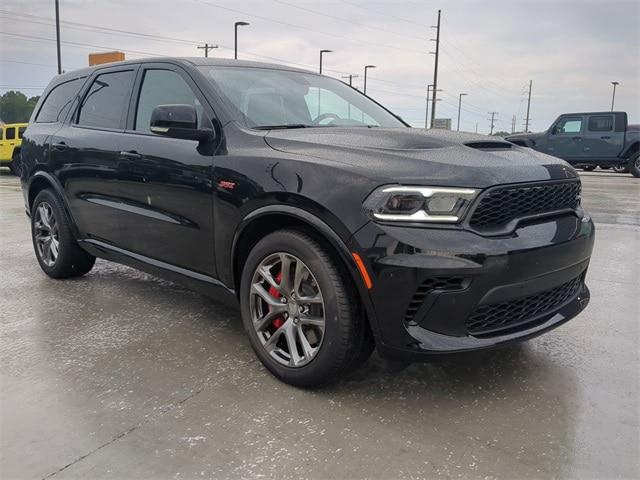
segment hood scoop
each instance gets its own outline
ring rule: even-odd
[[[478,141],[473,141],[464,143],[465,146],[476,149],[483,150],[502,150],[511,149],[513,146],[513,144],[505,141],[485,140]]]

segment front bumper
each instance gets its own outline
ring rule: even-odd
[[[587,215],[567,214],[517,228],[512,234],[499,237],[486,237],[463,229],[441,228],[410,228],[369,223],[352,237],[352,249],[361,251],[373,281],[366,303],[380,354],[387,357],[419,358],[434,354],[480,349],[528,339],[558,326],[574,317],[587,306],[590,295],[584,281],[593,247],[595,230],[593,223]]]

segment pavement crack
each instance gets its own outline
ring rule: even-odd
[[[133,432],[155,420],[166,413],[169,412],[182,405],[199,394],[204,390],[204,386],[198,389],[193,391],[185,397],[175,402],[171,402],[164,407],[156,414],[142,422],[141,422],[118,434],[111,439],[87,453],[79,457],[55,471],[48,474],[41,479],[46,480],[53,477],[74,465],[82,461],[97,452],[123,438]]]

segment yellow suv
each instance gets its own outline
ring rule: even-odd
[[[23,135],[27,127],[28,123],[16,123],[12,124],[4,124],[0,125],[0,166],[8,166],[14,175],[19,175],[20,171],[19,156]]]

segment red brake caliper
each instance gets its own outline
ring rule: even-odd
[[[273,320],[272,324],[276,329],[281,328],[284,323],[284,316],[278,316]],[[278,299],[282,296],[275,287],[271,286],[268,291],[271,296]],[[282,276],[282,272],[279,272],[275,279],[278,284],[280,284]]]

